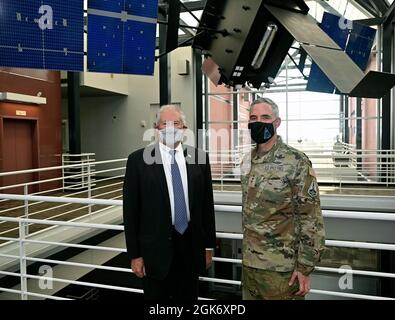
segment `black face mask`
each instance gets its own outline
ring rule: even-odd
[[[268,123],[258,122],[259,121],[251,123],[248,124],[248,128],[250,129],[251,137],[257,144],[262,144],[267,142],[273,137],[275,133],[275,129],[273,123]]]

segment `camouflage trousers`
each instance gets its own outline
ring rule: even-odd
[[[242,274],[242,292],[243,300],[304,300],[304,297],[294,295],[299,289],[297,279],[291,287],[288,284],[292,276],[292,272],[280,272],[270,271],[248,267],[243,265]]]

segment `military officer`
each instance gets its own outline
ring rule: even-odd
[[[252,151],[247,163],[249,168],[242,176],[243,218],[243,270],[242,275],[243,299],[278,299],[282,300],[297,299],[303,299],[310,289],[310,274],[319,260],[324,249],[325,235],[323,220],[320,205],[319,191],[314,170],[310,161],[305,154],[285,144],[276,132],[281,123],[278,107],[271,99],[261,98],[251,103],[249,126],[252,140],[258,145]]]

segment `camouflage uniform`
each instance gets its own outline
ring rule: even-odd
[[[304,300],[304,297],[295,295],[299,288],[297,281],[290,287],[288,284],[293,272],[280,272],[251,268],[243,266],[242,278],[243,288],[243,299],[246,300]]]
[[[325,235],[323,220],[320,205],[319,192],[314,170],[308,157],[303,153],[283,143],[280,136],[276,144],[267,154],[259,157],[255,149],[251,155],[251,167],[248,173],[242,176],[243,220],[243,230],[244,234],[243,247],[243,271],[253,273],[256,269],[271,272],[289,273],[289,277],[295,269],[305,275],[309,275],[319,260],[324,247]],[[248,282],[243,285],[248,287]]]

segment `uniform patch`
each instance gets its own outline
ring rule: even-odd
[[[263,167],[263,171],[281,172],[283,172],[287,169],[283,166],[285,165],[277,164],[265,164]]]
[[[312,181],[312,182],[308,190],[308,194],[313,198],[315,198],[318,194],[318,189],[316,181]]]

